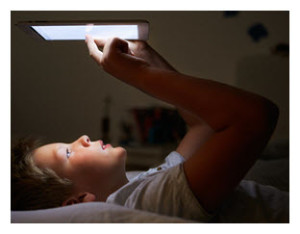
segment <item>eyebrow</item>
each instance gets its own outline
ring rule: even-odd
[[[55,153],[57,157],[59,154],[59,150],[63,149],[67,149],[68,148],[68,144],[66,143],[58,143],[58,146],[56,148]]]

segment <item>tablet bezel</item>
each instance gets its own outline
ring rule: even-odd
[[[69,40],[47,40],[35,30],[31,27],[34,26],[66,26],[81,25],[79,26],[92,24],[95,25],[137,25],[138,27],[138,39],[130,38],[125,38],[123,39],[132,40],[140,40],[147,41],[149,37],[149,22],[145,20],[137,20],[115,21],[96,21],[91,20],[87,21],[32,21],[20,22],[16,24],[19,28],[31,36],[37,39],[39,39],[45,41],[80,41],[79,39]]]

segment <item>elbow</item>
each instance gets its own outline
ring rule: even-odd
[[[279,116],[279,109],[277,105],[271,101],[267,99],[264,99],[262,104],[261,111],[261,118],[262,122],[266,127],[268,129],[272,132],[273,132],[277,124],[277,123]]]
[[[272,121],[273,125],[275,125],[276,126],[279,116],[280,113],[279,108],[275,103],[271,102],[269,102],[269,113],[270,121]]]

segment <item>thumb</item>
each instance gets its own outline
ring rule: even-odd
[[[113,53],[117,52],[118,53],[122,53],[126,54],[133,55],[133,53],[130,48],[129,42],[125,40],[118,38],[111,38],[107,40],[106,41],[102,39],[100,40],[102,41],[98,43],[105,41],[106,44],[107,42],[106,46],[111,48],[110,49]]]
[[[108,46],[112,46],[116,48],[113,49],[117,49],[121,51],[119,52],[125,53],[129,53],[127,54],[133,55],[133,53],[131,49],[130,50],[130,45],[128,41],[118,38],[94,38],[94,41],[98,47],[104,48],[107,43]]]

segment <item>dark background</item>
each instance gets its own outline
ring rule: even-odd
[[[215,80],[242,88],[265,96],[274,101],[280,108],[281,112],[277,128],[270,142],[288,142],[289,138],[289,11],[248,11],[234,12],[212,11],[184,11],[180,12],[164,11],[137,11],[133,12],[119,11],[114,12],[88,11],[79,12],[71,11],[11,11],[11,135],[13,139],[30,134],[47,137],[48,141],[72,141],[83,134],[87,134],[94,140],[103,137],[101,121],[105,114],[105,98],[110,97],[110,107],[108,113],[110,124],[109,136],[111,143],[118,144],[123,136],[122,123],[131,126],[134,141],[141,142],[134,118],[129,110],[139,108],[163,108],[172,109],[172,107],[149,96],[117,80],[100,69],[89,56],[84,42],[55,42],[37,41],[15,26],[18,21],[69,20],[116,20],[143,19],[149,21],[150,29],[149,44],[165,57],[171,64],[181,72],[198,77]]]

